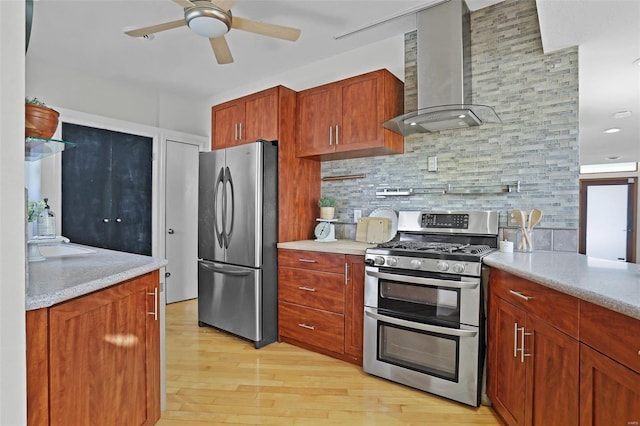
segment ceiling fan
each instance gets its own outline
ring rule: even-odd
[[[232,16],[231,9],[236,0],[171,0],[175,3],[184,8],[184,18],[124,32],[128,35],[134,37],[141,37],[186,25],[199,36],[208,37],[218,64],[228,64],[234,61],[224,35],[232,29],[236,29],[285,40],[296,41],[301,33],[299,29],[256,21],[250,19]]]

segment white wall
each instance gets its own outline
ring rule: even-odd
[[[212,95],[208,100],[208,105],[213,105],[278,85],[283,85],[293,90],[298,91],[379,69],[386,68],[404,82],[404,35],[398,35],[324,60],[312,63],[266,79],[231,89],[225,92]]]
[[[21,425],[26,423],[26,387],[25,286],[25,224],[23,163],[24,159],[24,88],[25,2],[20,0],[4,1],[0,2],[0,206],[0,289],[0,425]]]
[[[27,55],[26,68],[26,96],[36,97],[53,107],[58,107],[97,115],[202,136],[210,135],[210,106],[204,96],[198,99],[146,87],[98,78],[50,64],[41,66]]]

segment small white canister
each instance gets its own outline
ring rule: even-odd
[[[514,247],[513,246],[513,242],[505,240],[499,242],[500,248],[500,252],[513,252]]]

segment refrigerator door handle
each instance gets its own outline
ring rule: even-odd
[[[214,266],[210,264],[201,263],[202,268],[206,269],[206,270],[232,276],[248,276],[252,272],[247,270],[238,270],[230,269],[223,267]]]
[[[222,231],[218,226],[218,194],[220,185],[224,186],[224,170],[225,169],[221,168],[216,180],[214,188],[213,204],[214,218],[214,228],[217,240],[220,247],[223,247],[223,240],[224,236],[223,233],[225,225],[224,212],[222,210]],[[222,194],[223,200],[223,209],[224,207],[224,193]]]
[[[225,248],[228,248],[229,246],[233,231],[234,226],[235,206],[235,193],[233,181],[229,167],[226,167],[225,179],[225,183],[228,183],[230,189],[231,203],[231,215],[229,229],[227,233],[226,228],[225,224]],[[225,218],[226,220],[227,206],[225,202]],[[226,190],[225,195],[226,197]]]

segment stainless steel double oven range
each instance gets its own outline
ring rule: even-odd
[[[366,250],[365,260],[364,369],[368,373],[470,405],[477,406],[481,403],[485,340],[485,311],[484,294],[488,278],[488,270],[482,266],[482,258],[496,249],[498,242],[498,211],[400,211],[398,221],[399,239]]]

